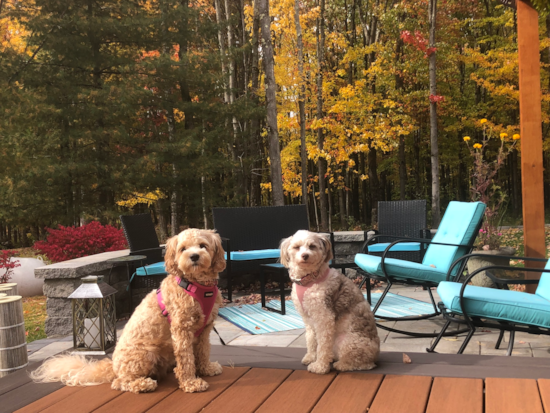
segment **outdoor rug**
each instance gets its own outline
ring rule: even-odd
[[[239,305],[221,308],[219,311],[219,316],[253,335],[285,331],[296,329],[304,328],[303,320],[296,310],[292,301],[287,300],[285,305],[287,314],[283,315],[261,309],[261,303],[244,305]],[[412,316],[433,313],[433,306],[429,303],[406,297],[388,293],[386,298],[383,304],[377,313],[382,316],[391,317]],[[280,310],[280,301],[276,300],[272,300],[267,303],[268,306]],[[375,305],[382,293],[372,293],[373,306]]]

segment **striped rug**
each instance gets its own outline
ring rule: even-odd
[[[296,310],[292,301],[286,301],[286,315],[282,315],[262,309],[260,303],[251,305],[240,305],[221,308],[219,311],[219,316],[232,323],[251,334],[261,334],[285,331],[296,329],[304,328],[303,320]],[[377,313],[382,316],[393,317],[410,316],[433,313],[434,310],[431,304],[410,298],[389,293]],[[280,309],[280,301],[273,300],[268,303],[269,307]],[[382,293],[372,293],[373,307]]]

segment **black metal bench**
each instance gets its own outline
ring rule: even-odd
[[[260,265],[276,262],[279,257],[279,245],[282,239],[290,236],[300,229],[309,230],[309,221],[305,205],[291,205],[287,206],[253,207],[221,208],[212,208],[214,227],[221,236],[226,254],[227,265],[225,272],[228,290],[227,299],[232,302],[232,279],[236,274],[251,273],[259,273]]]

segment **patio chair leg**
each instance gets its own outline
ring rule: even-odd
[[[499,338],[497,340],[495,347],[495,349],[499,349],[504,335],[505,330],[501,330],[499,334]]]
[[[392,286],[392,284],[388,279],[387,282],[387,286],[382,294],[378,300],[375,306],[372,311],[373,315],[377,316],[376,315],[376,312]]]
[[[449,326],[450,326],[451,322],[450,320],[447,320],[441,331],[432,344],[431,347],[430,347],[425,350],[430,353],[435,353],[435,348],[438,344],[441,339],[444,335],[445,332]]]
[[[263,268],[261,265],[260,267],[259,273],[260,277],[261,299],[261,305],[262,307],[266,307],[265,287],[265,277],[264,273]]]
[[[515,336],[515,331],[513,330],[510,331],[509,343],[506,356],[511,356],[512,354],[514,344]]]
[[[432,291],[430,287],[427,287],[432,304],[434,308],[434,313],[436,314],[440,314],[440,313],[439,309],[438,309],[434,299]]]
[[[287,271],[285,270],[283,271],[279,271],[280,277],[280,281],[279,279],[280,285],[280,290],[281,310],[281,315],[285,315],[286,314],[286,310],[285,305],[286,304],[285,297],[285,278]]]
[[[475,332],[475,327],[472,327],[461,346],[457,354],[463,354],[463,352],[467,346],[470,340]]]

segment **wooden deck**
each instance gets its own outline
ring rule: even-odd
[[[189,394],[179,390],[173,374],[160,383],[156,392],[138,395],[111,390],[109,385],[89,387],[63,387],[58,384],[33,384],[23,371],[0,380],[0,412],[67,412],[76,413],[99,412],[140,412],[291,413],[367,412],[372,413],[463,413],[505,413],[509,412],[550,413],[550,360],[544,359],[409,353],[412,364],[403,364],[402,353],[383,353],[378,368],[371,372],[335,373],[317,375],[308,373],[299,362],[305,349],[216,347],[212,351],[212,359],[220,361],[225,367],[222,375],[205,379],[210,383],[210,388],[204,393]]]

